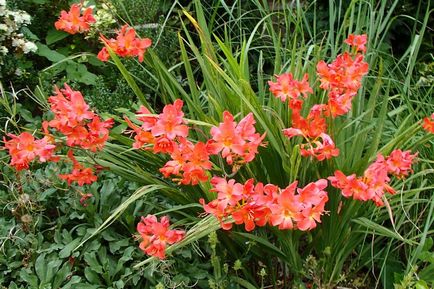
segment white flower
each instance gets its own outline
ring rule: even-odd
[[[0,0],[0,6],[6,6],[6,0]]]
[[[8,31],[8,26],[5,24],[1,23],[0,26],[0,31]]]
[[[25,41],[22,39],[18,38],[14,38],[12,41],[12,46],[15,47],[21,47],[25,45]]]
[[[10,14],[11,15],[13,16],[15,22],[18,26],[23,25],[30,24],[31,20],[30,15],[23,11],[11,11]]]
[[[31,19],[30,15],[26,13],[22,13],[21,18],[22,16],[22,20],[24,24],[29,24],[31,23]]]
[[[6,55],[8,53],[8,49],[4,46],[0,46],[0,54]]]
[[[26,54],[30,52],[35,52],[37,51],[37,47],[34,42],[29,41],[24,44],[23,49],[24,54]]]
[[[23,73],[24,71],[19,68],[17,68],[14,73],[15,75],[19,76],[23,75]]]

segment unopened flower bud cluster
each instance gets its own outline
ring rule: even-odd
[[[91,27],[86,37],[87,38],[91,38],[97,36],[99,36],[99,32],[109,29],[112,25],[116,23],[116,20],[114,16],[116,13],[116,9],[113,4],[109,3],[110,2],[104,3],[98,6],[94,17],[96,21]],[[88,7],[86,0],[83,4],[84,7]],[[94,8],[96,7],[90,6],[88,6]]]
[[[33,42],[26,39],[22,33],[20,33],[20,29],[25,26],[31,23],[31,18],[29,14],[24,11],[20,10],[13,11],[8,9],[6,5],[6,0],[0,0],[0,64],[2,61],[2,57],[8,53],[8,52],[13,51],[26,54],[37,50],[37,46]]]

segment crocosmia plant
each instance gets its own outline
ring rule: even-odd
[[[278,267],[283,278],[319,288],[335,288],[350,256],[356,256],[356,249],[363,247],[367,235],[378,233],[403,241],[402,235],[382,227],[379,223],[394,222],[394,214],[399,208],[399,198],[417,175],[416,165],[422,153],[417,150],[429,140],[434,132],[434,114],[419,120],[407,116],[394,119],[393,125],[400,126],[395,135],[382,124],[401,112],[388,113],[390,97],[379,75],[381,64],[370,51],[374,35],[347,33],[327,48],[315,42],[309,48],[302,46],[291,54],[275,46],[273,67],[264,72],[266,66],[260,62],[255,77],[249,66],[250,40],[236,47],[210,33],[199,1],[194,1],[198,20],[184,10],[188,23],[179,37],[181,62],[173,68],[167,68],[151,47],[152,39],[139,37],[139,30],[126,24],[117,30],[115,38],[99,37],[104,46],[96,56],[107,65],[116,65],[140,101],[134,108],[124,108],[121,115],[100,115],[91,109],[82,93],[65,84],[45,100],[50,113],[39,132],[8,133],[4,138],[4,146],[10,156],[10,165],[19,172],[30,169],[34,163],[64,162],[71,170],[58,176],[69,185],[85,188],[98,180],[98,173],[102,168],[144,186],[129,198],[93,233],[85,236],[80,246],[111,224],[131,203],[147,193],[154,192],[170,204],[165,212],[142,213],[134,211],[137,226],[134,233],[140,250],[150,257],[135,265],[136,269],[152,261],[158,261],[176,254],[178,250],[216,231],[228,245],[227,251],[251,254],[254,266],[267,262],[269,267]],[[54,27],[72,34],[86,32],[94,21],[92,10],[73,3],[69,12],[63,11]],[[157,84],[152,91],[158,99],[152,106],[120,59],[126,57],[134,59],[150,73]],[[91,202],[92,193],[81,192],[79,203]],[[186,79],[183,83],[175,74],[177,68]],[[193,38],[189,28],[194,28],[197,33]],[[192,69],[191,58],[198,65]]]

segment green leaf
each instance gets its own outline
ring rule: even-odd
[[[76,250],[89,240],[107,228],[112,223],[121,215],[123,211],[127,209],[129,205],[142,197],[147,194],[156,190],[163,189],[165,186],[157,185],[150,185],[148,186],[144,186],[139,189],[124,202],[117,208],[114,211],[97,229],[92,232],[90,236],[89,236],[76,246],[74,250]]]
[[[80,285],[80,287],[76,286],[71,286],[77,284],[82,283],[81,281],[81,277],[77,276],[72,276],[72,277],[69,282],[62,287],[62,289],[84,288]],[[98,286],[97,286],[93,288],[98,288]]]
[[[37,45],[38,49],[36,53],[37,55],[42,56],[46,58],[52,62],[58,62],[63,60],[67,57],[66,56],[51,49],[47,47],[49,46],[39,43],[35,44]]]
[[[429,282],[434,282],[434,264],[430,264],[422,270],[420,272],[418,275],[420,279]]]
[[[54,277],[57,273],[62,263],[62,261],[58,259],[57,259],[49,262],[47,266],[46,277],[45,283],[46,282],[50,284]]]
[[[38,288],[38,280],[37,276],[32,273],[29,273],[27,270],[23,269],[20,272],[20,278],[26,282],[29,286],[31,288]]]
[[[52,29],[47,32],[47,35],[45,39],[47,45],[50,45],[63,39],[70,35],[69,34],[65,32],[54,29]]]
[[[419,280],[415,285],[415,289],[429,289],[428,284],[423,280]]]
[[[253,289],[258,288],[249,282],[239,277],[233,277],[232,279],[237,283],[247,289]]]
[[[84,274],[86,278],[90,283],[95,284],[99,284],[100,282],[98,275],[90,267],[86,267],[84,271]]]
[[[111,129],[111,133],[114,134],[121,134],[128,126],[125,124],[121,124]]]
[[[70,274],[71,270],[70,271],[70,266],[68,263],[64,263],[62,267],[60,269],[56,274],[53,283],[53,288],[60,288],[64,281],[66,281],[68,274]]]
[[[128,261],[133,259],[132,256],[132,255],[137,248],[135,247],[128,247],[125,251],[122,257],[119,259],[115,269],[115,274],[116,274],[121,271],[124,267],[123,265]]]
[[[36,274],[38,277],[40,281],[40,283],[45,283],[47,282],[46,278],[47,274],[47,266],[45,258],[45,254],[40,254],[42,255],[39,255],[35,262],[35,268]]]
[[[85,262],[89,265],[91,269],[97,273],[103,274],[102,266],[99,263],[97,259],[95,251],[90,253],[86,253],[84,254],[84,258]]]
[[[108,46],[106,46],[107,50],[109,53],[111,58],[133,91],[141,103],[142,104],[151,112],[153,112],[153,108],[150,106],[145,97],[143,93],[138,86],[134,79],[131,75],[130,73],[122,63],[119,58],[112,49]]]
[[[24,120],[26,120],[28,122],[33,122],[34,120],[34,118],[31,112],[24,108],[20,108],[19,112],[20,116],[22,116]]]
[[[40,39],[39,38],[39,37],[32,32],[26,27],[22,27],[21,30],[26,37],[27,39],[35,41]]]
[[[84,64],[72,62],[73,61],[69,61],[68,66],[66,66],[67,77],[71,80],[74,80],[88,85],[92,85],[96,84],[97,76],[94,74],[89,72]]]
[[[38,201],[44,201],[50,196],[56,192],[57,192],[57,188],[48,188],[48,189],[42,192],[38,197]]]
[[[363,226],[369,229],[373,230],[373,233],[379,235],[399,240],[405,242],[409,244],[415,244],[415,242],[404,238],[398,233],[385,227],[378,224],[364,217],[360,217],[360,218],[355,219],[352,221]]]
[[[124,288],[125,284],[122,280],[119,280],[113,283],[113,284],[115,288],[120,289]]]
[[[110,252],[114,254],[115,253],[121,248],[123,247],[127,247],[129,245],[130,239],[128,238],[114,242],[110,242],[109,244],[109,248]]]
[[[263,245],[267,248],[271,250],[272,252],[278,256],[285,258],[285,254],[282,251],[267,240],[258,236],[248,233],[238,232],[234,232],[234,234],[239,235],[257,242]]]
[[[80,243],[80,239],[74,239],[74,240],[65,246],[59,253],[59,257],[62,258],[66,258],[70,256],[73,249]]]

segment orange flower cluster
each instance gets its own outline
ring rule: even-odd
[[[172,104],[167,105],[163,108],[163,112],[157,116],[142,116],[151,114],[149,110],[142,106],[139,108],[137,119],[143,123],[140,127],[132,123],[129,119],[125,117],[126,122],[133,130],[135,134],[133,147],[136,148],[152,149],[154,153],[166,153],[170,155],[172,159],[166,163],[164,167],[160,169],[161,173],[167,178],[174,174],[173,180],[183,184],[190,184],[195,185],[202,181],[208,181],[207,170],[211,169],[212,164],[209,160],[209,154],[204,143],[199,142],[194,144],[187,140],[189,129],[183,118],[184,114],[182,111],[183,101],[178,99]]]
[[[53,156],[56,147],[54,143],[50,138],[46,136],[41,139],[35,139],[33,135],[27,132],[24,132],[17,136],[13,134],[7,134],[11,139],[7,140],[3,138],[5,144],[5,148],[8,150],[11,157],[10,165],[11,165],[18,171],[30,168],[29,167],[29,163],[38,158],[40,162],[53,161],[57,161],[59,157]]]
[[[292,73],[285,73],[281,75],[276,75],[276,82],[268,81],[269,86],[270,86],[269,90],[273,93],[274,96],[280,98],[283,103],[289,98],[289,107],[294,110],[301,110],[302,105],[303,101],[300,96],[307,98],[308,93],[312,94],[313,91],[309,84],[308,79],[308,74],[305,74],[302,80],[298,81],[294,79]]]
[[[55,86],[55,95],[48,98],[51,108],[51,110],[55,115],[54,119],[48,122],[49,126],[57,130],[66,136],[66,144],[71,147],[76,146],[95,152],[102,149],[108,137],[109,131],[113,124],[113,120],[109,119],[102,122],[98,115],[88,109],[90,108],[86,103],[81,92],[72,90],[66,83],[65,88],[60,90]]]
[[[70,34],[82,33],[90,30],[90,24],[97,22],[93,16],[93,9],[89,7],[84,10],[81,16],[81,4],[73,4],[70,8],[69,12],[62,10],[59,19],[55,23],[55,28],[58,30],[62,30]]]
[[[327,133],[327,128],[324,116],[336,117],[347,113],[351,108],[351,102],[357,91],[361,86],[361,78],[368,72],[368,64],[364,62],[362,54],[356,54],[354,57],[347,52],[338,56],[334,62],[328,65],[323,61],[319,62],[317,66],[317,71],[321,81],[320,88],[328,90],[328,104],[318,104],[313,106],[306,119],[301,115],[304,99],[313,91],[308,82],[308,76],[306,73],[302,80],[298,81],[294,79],[292,73],[287,73],[276,76],[276,82],[269,81],[270,90],[274,96],[279,98],[284,102],[289,98],[289,106],[292,111],[292,127],[284,130],[284,134],[289,138],[296,136],[302,136],[305,141],[300,146],[301,155],[306,157],[309,156],[313,157],[320,161],[338,156],[339,152],[332,139]],[[365,53],[366,35],[350,35],[350,37],[344,42],[356,47],[356,52],[361,51]]]
[[[325,120],[322,115],[325,109],[325,105],[314,105],[311,109],[306,119],[301,116],[299,110],[294,110],[292,115],[293,127],[283,130],[285,137],[286,135],[289,139],[295,136],[302,136],[307,142],[301,144],[300,151],[301,155],[306,157],[309,156],[315,157],[317,160],[322,161],[339,155],[339,149],[337,149],[331,137],[326,132],[327,127]]]
[[[95,152],[102,149],[105,143],[108,138],[109,130],[113,124],[113,120],[109,119],[103,122],[94,112],[90,111],[81,93],[73,90],[65,83],[65,88],[60,90],[55,86],[55,95],[48,98],[54,117],[52,121],[44,121],[42,124],[44,136],[42,139],[36,139],[29,133],[25,132],[17,136],[9,133],[10,141],[4,138],[5,146],[11,156],[11,160],[10,164],[17,170],[28,169],[30,162],[37,158],[40,162],[53,161],[58,161],[59,157],[54,155],[56,148],[56,144],[54,136],[49,131],[49,127],[53,128],[60,132],[66,136],[66,145],[72,147],[77,146],[83,149]],[[73,171],[69,174],[58,176],[66,181],[70,184],[76,181],[80,187],[86,184],[90,184],[97,180],[92,168],[86,168],[75,159],[72,149],[68,153],[68,158],[73,162]],[[87,193],[82,196],[83,201],[89,197]]]
[[[55,86],[55,95],[48,98],[51,110],[54,114],[54,119],[43,124],[55,129],[66,136],[66,145],[72,147],[77,146],[90,151],[95,152],[102,149],[109,136],[109,130],[114,123],[112,119],[102,121],[98,115],[88,109],[89,107],[80,91],[74,91],[66,84],[64,84],[65,89],[59,89]],[[74,158],[72,150],[70,150],[67,155],[73,164],[73,169],[71,173],[66,175],[60,175],[60,178],[67,180],[69,185],[73,182],[77,182],[80,187],[86,184],[90,184],[98,179],[94,174],[92,168],[86,168],[82,165]]]
[[[265,226],[267,223],[282,230],[287,229],[298,229],[303,231],[310,230],[316,227],[317,222],[321,222],[321,217],[325,212],[324,206],[328,199],[327,192],[323,190],[327,187],[327,180],[321,179],[302,188],[297,188],[297,182],[294,182],[284,189],[280,189],[277,185],[258,183],[255,186],[253,178],[243,184],[237,183],[233,178],[228,181],[224,178],[217,177],[213,177],[211,183],[213,187],[212,191],[217,192],[217,199],[206,204],[203,198],[200,201],[206,212],[214,215],[221,223],[223,229],[228,230],[232,228],[232,223],[228,221],[228,217],[232,217],[235,224],[244,224],[245,231],[251,231],[257,226]]]
[[[264,135],[258,135],[254,126],[255,122],[253,114],[249,114],[237,124],[230,112],[224,111],[224,122],[217,127],[210,128],[212,137],[207,143],[198,142],[194,144],[187,140],[189,129],[183,118],[184,114],[182,110],[183,102],[178,99],[174,103],[165,106],[162,113],[157,116],[150,115],[149,110],[142,106],[138,112],[138,120],[143,123],[140,127],[132,123],[129,119],[125,118],[128,125],[135,132],[133,147],[151,150],[155,153],[166,153],[170,155],[172,160],[168,161],[160,171],[166,178],[173,176],[172,180],[186,185],[190,184],[194,185],[208,180],[207,172],[213,166],[209,159],[210,155],[215,155],[221,153],[222,157],[226,159],[228,164],[233,166],[235,172],[241,165],[252,161],[258,152],[258,147],[263,144]]]
[[[171,180],[178,181],[183,184],[187,184],[196,185],[200,182],[206,182],[208,179],[208,175],[206,172],[212,168],[212,164],[209,160],[209,154],[204,143],[200,142],[194,144],[185,139],[181,139],[179,145],[175,146],[173,151],[170,154],[172,160],[168,161],[160,171],[167,179],[172,175],[176,176]]]
[[[327,90],[329,99],[327,114],[335,118],[335,117],[346,114],[351,108],[352,104],[352,100],[361,86],[362,77],[368,72],[368,65],[364,60],[364,55],[358,53],[354,56],[346,52],[339,55],[331,64],[327,64],[323,61],[320,61],[317,65],[317,72],[320,78],[321,83],[320,88]],[[350,35],[350,37],[344,42],[356,47],[356,51],[360,51],[365,52],[365,46],[367,39],[367,35]]]
[[[423,124],[422,125],[425,130],[430,133],[433,133],[434,135],[434,112],[429,119],[429,117],[425,117],[423,120]]]
[[[97,57],[102,61],[108,61],[110,57],[107,47],[113,50],[118,56],[123,57],[138,57],[140,63],[144,60],[144,54],[148,48],[152,45],[151,39],[147,38],[143,39],[136,37],[136,32],[134,28],[124,25],[117,33],[116,39],[108,39],[101,35],[101,39],[106,46],[98,53]]]
[[[357,52],[360,51],[364,53],[366,53],[366,48],[365,46],[367,42],[367,34],[359,35],[350,34],[346,40],[344,42],[349,45],[355,47],[355,48]]]
[[[224,111],[223,116],[223,123],[220,123],[218,127],[212,127],[210,133],[212,135],[212,139],[207,142],[207,148],[209,153],[215,155],[221,152],[222,157],[225,158],[229,165],[234,165],[233,169],[236,171],[239,165],[247,163],[252,161],[258,152],[258,146],[265,145],[263,142],[266,134],[261,135],[257,133],[254,126],[256,122],[255,121],[252,113],[250,113],[237,124],[234,120],[233,116],[229,111]]]
[[[77,182],[79,186],[83,186],[85,184],[91,184],[97,180],[97,176],[95,175],[94,174],[92,169],[90,168],[86,168],[76,160],[73,154],[73,150],[69,150],[67,155],[73,163],[73,169],[71,173],[69,174],[64,175],[60,174],[59,177],[67,181],[69,186],[73,182]]]
[[[137,226],[137,231],[140,233],[142,240],[139,246],[142,251],[148,255],[156,257],[160,259],[165,259],[165,252],[167,244],[173,244],[179,242],[183,239],[185,235],[185,231],[181,230],[169,230],[170,223],[168,216],[163,216],[159,223],[155,215],[147,215],[147,217],[142,217],[140,221]]]
[[[382,155],[378,155],[377,160],[368,167],[364,173],[363,177],[358,177],[354,174],[347,176],[337,169],[335,175],[328,178],[333,186],[341,190],[343,196],[348,198],[353,196],[353,199],[365,201],[372,200],[378,206],[384,205],[382,198],[386,192],[392,194],[396,191],[388,184],[390,181],[389,175],[393,175],[399,178],[406,177],[411,170],[411,166],[417,154],[412,154],[408,151],[394,150],[386,159]]]

